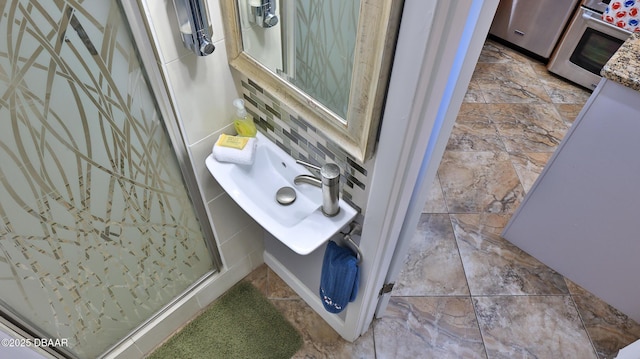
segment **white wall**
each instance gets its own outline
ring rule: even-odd
[[[224,266],[223,271],[227,270],[244,261],[250,261],[250,268],[255,268],[263,262],[262,257],[263,246],[262,241],[263,229],[258,225],[241,209],[234,202],[217,183],[205,167],[205,160],[220,133],[233,131],[231,124],[233,113],[232,100],[240,96],[228,64],[219,1],[209,0],[208,4],[213,30],[212,40],[216,48],[213,54],[203,57],[197,56],[183,46],[179,34],[172,0],[143,0],[145,10],[157,48],[160,65],[169,89],[169,95],[174,103],[175,110],[204,201],[207,205],[209,214]]]
[[[415,232],[416,222],[411,223],[413,215],[419,213],[427,197],[421,194],[431,186],[454,122],[499,0],[457,0],[439,1],[405,0],[404,8],[382,123],[375,166],[362,236],[368,239],[359,245],[366,258],[372,258],[369,262],[363,262],[364,272],[370,275],[361,277],[361,290],[364,296],[377,298],[383,283],[393,283],[398,273],[393,271],[392,260],[403,263],[408,249],[401,243],[409,241]],[[366,331],[374,314],[383,315],[384,307],[376,312],[378,302],[373,300],[364,303],[361,316],[360,333]],[[473,34],[470,41],[464,37]],[[427,150],[433,144],[435,148]]]
[[[282,51],[281,28],[282,10],[280,6],[280,1],[276,1],[276,13],[279,19],[278,23],[274,26],[270,28],[263,28],[256,24],[249,21],[249,10],[247,5],[247,1],[242,1],[239,7],[240,19],[244,50],[262,64],[275,73],[278,69],[283,70],[282,59]]]

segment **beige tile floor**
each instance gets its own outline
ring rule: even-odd
[[[394,290],[386,317],[375,320],[368,332],[353,343],[345,342],[279,278],[264,265],[248,277],[284,314],[303,335],[305,344],[295,358],[581,358],[613,358],[621,347],[640,338],[639,325],[500,237],[500,232],[531,186],[589,96],[589,92],[549,75],[543,65],[488,39],[481,55],[412,243],[410,254]]]

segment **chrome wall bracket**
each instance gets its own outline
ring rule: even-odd
[[[278,18],[276,14],[276,0],[247,0],[249,8],[249,18],[250,22],[254,23],[264,28],[269,28],[275,26],[278,22]]]
[[[345,242],[347,243],[356,254],[357,264],[361,264],[363,257],[362,253],[359,247],[355,242],[352,237],[352,236],[356,235],[360,236],[362,233],[362,225],[354,221],[350,223],[350,224],[348,233],[343,233]]]
[[[215,48],[211,40],[212,28],[209,19],[209,14],[205,0],[173,0],[174,6],[179,23],[181,36],[184,46],[192,51],[199,56],[205,56],[214,52]]]

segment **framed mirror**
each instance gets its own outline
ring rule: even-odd
[[[220,0],[226,37],[226,45],[230,65],[285,104],[354,157],[363,163],[373,152],[393,55],[403,0]]]

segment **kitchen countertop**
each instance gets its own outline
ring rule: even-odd
[[[633,33],[623,44],[605,65],[600,74],[605,78],[619,83],[635,90],[640,91],[640,33]]]

